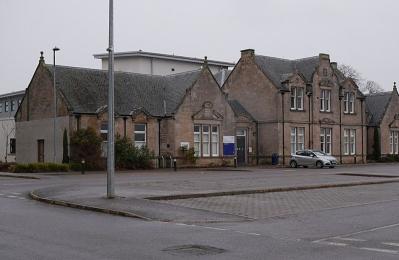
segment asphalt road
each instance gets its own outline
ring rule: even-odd
[[[156,222],[146,221],[50,205],[30,200],[27,196],[28,192],[39,187],[78,182],[87,177],[75,176],[56,177],[48,176],[40,180],[0,178],[0,259],[188,259],[399,259],[399,184],[387,184],[370,186],[370,190],[382,189],[384,195],[383,199],[378,199],[381,195],[377,192],[372,193],[378,198],[369,195],[359,203],[348,204],[343,194],[341,199],[344,206],[311,208],[297,213],[262,218],[249,222],[190,224]],[[359,191],[359,187],[348,187],[346,191],[351,197],[366,196]],[[382,173],[396,173],[394,168],[374,168],[369,172]],[[98,182],[104,181],[99,177],[89,177]],[[311,194],[307,194],[306,199],[312,199]]]

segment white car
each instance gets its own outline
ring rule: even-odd
[[[337,159],[334,157],[325,153],[320,151],[308,150],[297,151],[296,154],[291,154],[290,164],[289,162],[290,167],[295,168],[299,166],[307,167],[312,166],[316,166],[314,167],[321,168],[325,167],[334,168],[336,164],[337,166]]]

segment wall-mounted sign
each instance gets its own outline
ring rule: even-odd
[[[223,153],[226,157],[227,156],[235,155],[235,136],[223,136]]]

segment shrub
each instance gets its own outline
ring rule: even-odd
[[[146,169],[152,167],[151,159],[155,158],[154,157],[153,153],[150,152],[147,147],[136,148],[130,139],[126,137],[121,138],[118,134],[115,143],[115,157],[116,167],[120,169]]]
[[[46,163],[31,163],[29,164],[16,164],[11,166],[10,169],[12,172],[19,173],[28,173],[47,172],[64,172],[69,170],[69,166],[66,164]]]
[[[101,145],[102,141],[101,137],[97,135],[97,134],[93,128],[89,128],[85,129],[81,129],[75,132],[71,135],[70,142],[71,153],[70,162],[74,164],[80,164],[83,159],[86,163],[86,169],[91,170],[102,169],[101,164],[102,160],[101,155]]]
[[[190,148],[188,149],[184,146],[180,148],[180,150],[184,157],[184,161],[189,163],[194,164],[196,163],[197,157],[196,157],[194,148]]]

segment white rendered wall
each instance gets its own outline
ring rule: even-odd
[[[0,119],[0,161],[5,162],[5,161],[10,162],[14,162],[15,160],[15,154],[10,154],[10,138],[15,138],[15,121],[13,117],[11,118],[4,118]]]

